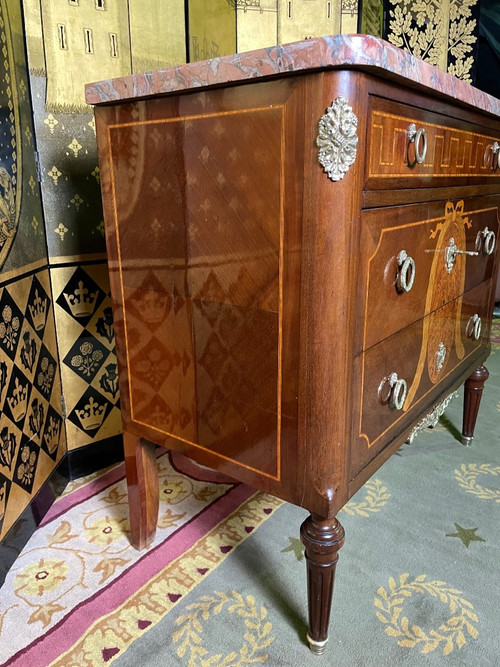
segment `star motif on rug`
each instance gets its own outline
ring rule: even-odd
[[[292,537],[289,537],[290,545],[285,548],[281,550],[281,553],[290,552],[294,552],[297,559],[299,561],[303,560],[304,556],[304,547],[300,539]]]
[[[485,542],[486,540],[479,536],[475,534],[478,529],[477,527],[468,529],[464,528],[458,524],[454,523],[457,532],[452,534],[446,534],[447,537],[458,537],[468,549],[470,542],[475,541],[480,541]]]

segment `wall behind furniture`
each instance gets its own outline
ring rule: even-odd
[[[59,363],[55,332],[53,300],[49,276],[46,241],[35,156],[34,132],[26,62],[20,0],[0,0],[0,36],[3,57],[0,61],[0,106],[2,115],[0,129],[0,448],[0,540],[4,537],[56,467],[66,450],[62,414]]]
[[[155,0],[130,0],[126,3],[103,0],[24,0],[24,10],[35,129],[42,180],[41,186],[52,288],[54,295],[57,340],[61,362],[62,391],[64,399],[68,448],[70,452],[94,445],[88,455],[99,461],[105,446],[120,449],[121,425],[117,373],[101,204],[93,109],[84,103],[84,82],[185,61],[184,0],[172,0],[160,3]]]
[[[362,0],[360,11],[360,25],[362,31],[381,36],[397,46],[430,63],[472,84],[475,78],[481,0]]]

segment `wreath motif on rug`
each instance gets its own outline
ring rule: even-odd
[[[401,574],[398,585],[393,577],[389,577],[388,588],[380,587],[374,600],[374,604],[377,609],[376,616],[385,626],[386,635],[396,638],[399,646],[411,648],[419,647],[421,653],[426,654],[431,652],[438,648],[442,648],[443,655],[449,655],[455,648],[460,649],[467,643],[467,636],[477,639],[478,633],[474,625],[478,620],[471,603],[461,597],[461,591],[447,586],[445,582],[439,581],[426,581],[427,575],[420,575],[409,581],[410,574]],[[436,629],[425,630],[416,624],[412,624],[409,618],[403,615],[403,608],[405,600],[410,598],[414,593],[431,596],[449,607],[450,617]]]
[[[364,517],[370,516],[370,513],[375,513],[380,511],[382,507],[386,505],[387,500],[391,498],[391,494],[388,491],[387,487],[383,485],[380,480],[376,479],[367,482],[363,488],[367,491],[364,500],[359,502],[353,501],[348,502],[342,509],[349,515],[358,515]]]
[[[461,487],[467,492],[473,494],[482,499],[493,500],[500,503],[500,490],[496,489],[491,489],[478,484],[477,480],[480,475],[491,475],[496,477],[500,475],[500,466],[492,466],[489,464],[482,464],[478,466],[477,464],[462,464],[460,469],[455,470],[455,477]]]
[[[206,665],[217,665],[217,667],[241,667],[252,664],[267,662],[268,654],[264,651],[274,642],[274,637],[270,635],[273,626],[267,619],[267,610],[263,607],[257,608],[254,597],[250,595],[244,597],[235,590],[230,595],[216,590],[212,596],[202,596],[198,602],[186,606],[186,613],[177,618],[175,624],[180,628],[174,632],[173,637],[174,643],[178,644],[177,653],[180,658],[189,655],[188,667],[194,667],[201,664]],[[221,654],[209,655],[209,651],[203,646],[203,639],[204,623],[214,616],[222,613],[235,614],[242,619],[245,629],[243,633],[244,642],[238,651],[234,651],[225,656]]]

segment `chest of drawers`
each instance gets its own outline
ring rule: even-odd
[[[174,449],[246,483],[306,508],[311,514],[300,529],[307,556],[310,626],[308,639],[313,652],[322,653],[326,644],[335,566],[345,533],[334,515],[388,457],[442,410],[448,396],[466,381],[463,442],[471,441],[483,386],[498,259],[500,102],[374,38],[334,36],[87,86],[87,101],[96,105],[96,121],[117,346],[133,544],[142,549],[154,539],[159,499],[153,443]]]

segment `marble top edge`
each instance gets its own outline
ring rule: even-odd
[[[240,82],[298,72],[344,67],[370,69],[379,75],[386,71],[391,77],[401,77],[410,81],[412,85],[419,85],[495,115],[500,115],[500,101],[492,96],[379,38],[368,35],[331,35],[288,44],[272,46],[252,51],[195,62],[150,72],[140,73],[92,83],[86,85],[86,100],[88,104],[96,105],[136,99],[234,82]]]

